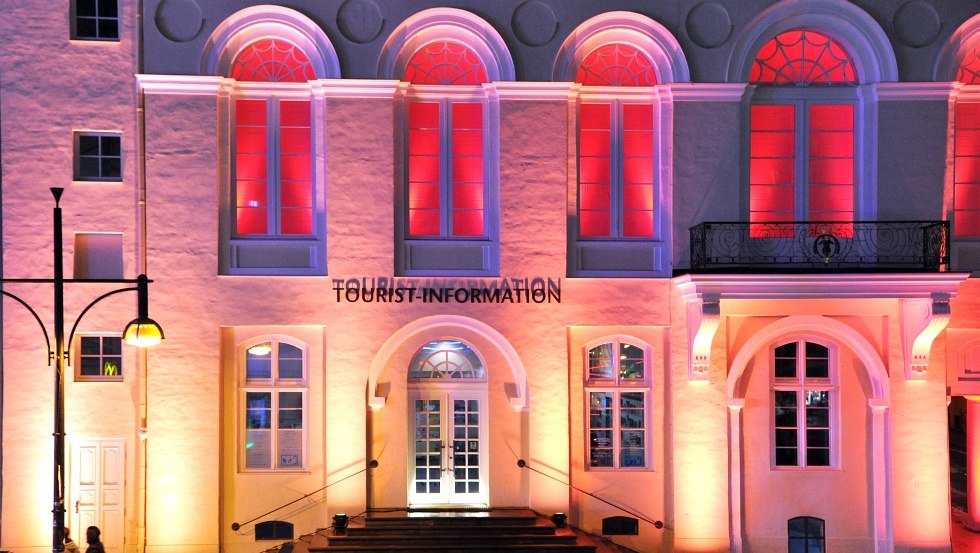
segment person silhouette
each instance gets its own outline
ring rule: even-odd
[[[101,532],[97,526],[89,526],[86,531],[86,540],[88,544],[86,551],[86,553],[105,553],[105,549],[100,539]]]
[[[80,553],[80,550],[77,544],[71,539],[70,534],[70,530],[68,527],[64,527],[63,531],[64,541],[64,553]]]

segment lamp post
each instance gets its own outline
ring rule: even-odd
[[[64,371],[70,353],[71,341],[79,322],[92,307],[105,298],[123,292],[136,291],[138,295],[138,316],[126,326],[122,338],[128,344],[145,347],[159,343],[164,337],[161,327],[148,316],[148,279],[143,273],[136,279],[65,279],[63,271],[62,224],[60,201],[64,188],[50,188],[55,201],[53,212],[53,254],[54,275],[52,279],[1,279],[1,283],[37,283],[53,285],[54,301],[53,325],[54,343],[53,348],[46,327],[37,312],[23,299],[5,290],[0,290],[4,296],[14,299],[28,310],[41,327],[48,351],[48,364],[55,366],[54,397],[53,467],[52,546],[53,553],[62,553],[64,549],[65,503],[65,432]],[[116,289],[101,295],[87,305],[78,316],[71,330],[66,345],[64,327],[64,287],[66,283],[86,283],[135,284],[136,285]]]

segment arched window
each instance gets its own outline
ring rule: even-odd
[[[752,67],[750,83],[758,86],[753,96],[750,116],[749,215],[753,235],[792,234],[793,230],[771,223],[786,223],[794,221],[849,222],[855,220],[856,152],[857,119],[854,64],[848,52],[836,41],[824,33],[803,29],[795,29],[778,34],[760,48]]]
[[[482,239],[486,237],[486,207],[487,199],[484,138],[486,104],[481,100],[469,101],[446,98],[431,98],[408,102],[408,234],[410,238]],[[420,48],[412,57],[406,70],[405,79],[414,84],[476,85],[486,81],[486,71],[471,49],[444,40]]]
[[[309,236],[313,234],[313,186],[311,101],[303,98],[281,98],[272,93],[237,98],[234,105],[235,135],[234,192],[236,212],[235,236],[242,237]],[[270,82],[295,82],[312,77],[312,69],[305,54],[294,45],[282,40],[264,39],[245,47],[232,63],[232,77]]]
[[[575,111],[574,148],[577,167],[569,182],[570,193],[575,199],[575,217],[568,224],[568,274],[577,277],[635,277],[666,276],[671,273],[665,244],[669,244],[670,226],[664,211],[669,204],[671,175],[672,95],[668,93],[670,83],[690,81],[683,48],[665,27],[644,15],[624,11],[602,13],[581,23],[567,38],[559,51],[553,70],[553,80],[576,83],[570,92]]]
[[[581,100],[579,104],[579,129],[578,138],[579,182],[578,204],[579,238],[606,238],[649,239],[654,237],[655,191],[655,162],[654,107],[650,101],[611,97]],[[650,59],[636,48],[625,44],[608,44],[593,50],[584,60],[577,72],[577,83],[591,86],[656,86],[656,75]]]
[[[326,275],[325,187],[323,166],[318,166],[316,151],[324,151],[322,133],[316,132],[323,119],[324,91],[312,81],[340,76],[336,54],[321,27],[299,12],[279,6],[263,5],[242,9],[219,24],[206,42],[201,65],[202,73],[226,77],[218,96],[219,159],[220,197],[219,230],[219,273],[237,275]]]
[[[400,80],[408,85],[400,88],[398,110],[398,147],[402,161],[396,191],[396,274],[408,276],[492,276],[499,275],[498,126],[497,104],[487,85],[495,81],[514,78],[513,62],[502,38],[490,24],[470,12],[452,8],[434,8],[415,13],[393,31],[381,52],[379,78]]]
[[[815,517],[802,516],[789,519],[787,523],[788,553],[824,553],[826,549],[825,521]]]
[[[585,349],[586,377],[586,411],[588,418],[588,440],[586,466],[591,469],[634,468],[650,468],[650,448],[649,416],[651,412],[650,367],[650,348],[636,341],[626,338],[614,338],[587,345]]]
[[[267,336],[254,339],[240,345],[238,354],[241,408],[239,419],[242,425],[239,444],[239,466],[242,471],[303,470],[307,466],[308,416],[308,357],[306,344],[284,337]]]
[[[953,235],[958,238],[973,238],[980,237],[980,35],[974,35],[972,47],[968,47],[961,53],[962,61],[956,71],[956,80],[964,85],[958,93],[954,112],[954,166]]]
[[[473,349],[463,341],[446,339],[434,341],[420,348],[413,358],[409,366],[408,376],[410,380],[484,380],[486,376],[482,361]]]
[[[772,458],[774,467],[830,467],[836,465],[836,434],[837,390],[836,351],[825,344],[801,338],[774,347],[772,353]]]

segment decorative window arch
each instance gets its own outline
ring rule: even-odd
[[[746,116],[746,188],[744,212],[752,225],[751,235],[784,235],[793,230],[779,225],[798,220],[834,221],[873,220],[877,217],[876,164],[876,97],[863,89],[864,85],[898,81],[897,63],[887,35],[877,22],[860,8],[845,0],[815,0],[803,6],[796,2],[783,0],[758,14],[735,40],[728,68],[728,82],[748,82],[757,85],[749,88],[749,106]],[[795,55],[794,64],[776,63],[771,54],[779,52]],[[848,224],[835,226],[842,237],[847,237],[853,228]]]
[[[220,217],[219,273],[224,274],[292,275],[326,275],[326,249],[323,168],[316,165],[316,152],[323,149],[318,133],[321,90],[309,84],[314,80],[340,76],[336,53],[319,26],[295,10],[274,6],[258,6],[241,10],[220,24],[208,40],[202,60],[202,71],[232,79],[219,98],[219,118],[227,120],[228,136],[218,144],[228,144],[222,155],[222,206]]]
[[[952,230],[954,238],[980,238],[980,14],[966,22],[953,34],[943,51],[936,68],[936,81],[949,80],[962,83],[955,94],[953,129],[953,193]]]
[[[585,368],[585,405],[587,437],[586,467],[592,470],[615,469],[640,469],[651,468],[651,450],[650,416],[652,412],[651,365],[652,347],[640,340],[627,336],[609,336],[587,343],[583,349]]]
[[[671,133],[670,98],[659,85],[689,80],[688,68],[675,39],[663,26],[644,16],[629,12],[610,12],[588,20],[572,33],[562,46],[553,69],[555,79],[577,83],[572,95],[577,111],[574,148],[578,155],[575,187],[576,223],[569,226],[569,273],[573,276],[651,276],[663,273],[663,244],[670,239],[663,211],[669,203],[670,173],[669,137]]]
[[[486,379],[485,365],[477,352],[468,344],[460,340],[452,339],[443,339],[430,342],[420,348],[413,357],[409,365],[408,378],[417,382],[431,380],[473,381]]]
[[[268,335],[253,338],[240,344],[237,349],[240,408],[239,455],[239,470],[244,471],[288,471],[303,470],[307,467],[309,419],[309,360],[308,347],[305,343],[287,336]]]
[[[500,35],[482,19],[461,9],[435,8],[422,11],[406,20],[394,31],[383,48],[379,68],[379,77],[406,82],[399,97],[399,143],[402,154],[401,181],[396,194],[396,273],[400,275],[493,276],[499,273],[498,128],[497,105],[485,85],[492,81],[514,78],[513,62]]]

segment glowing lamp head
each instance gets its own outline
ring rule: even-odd
[[[164,333],[160,325],[148,316],[148,285],[149,281],[145,274],[140,274],[137,278],[138,310],[138,316],[126,326],[123,332],[123,341],[128,344],[139,347],[149,347],[159,344],[164,338]]]
[[[158,323],[148,317],[140,317],[130,322],[123,331],[123,341],[128,344],[139,347],[150,347],[159,344],[164,338],[164,332]]]

